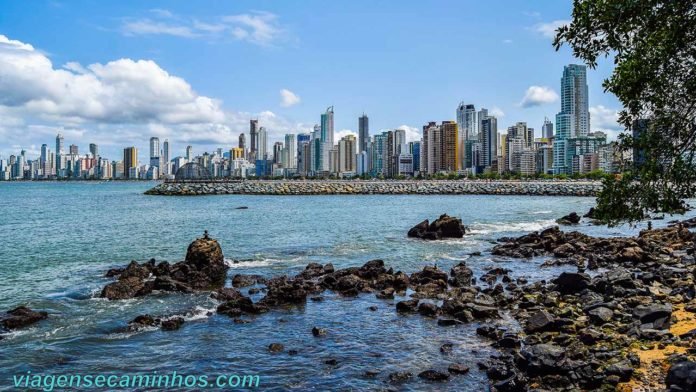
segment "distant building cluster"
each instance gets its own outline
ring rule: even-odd
[[[613,143],[607,143],[607,135],[599,131],[591,132],[586,66],[572,64],[564,67],[561,83],[561,110],[556,116],[556,125],[546,118],[542,125],[539,139],[535,137],[535,130],[522,121],[510,126],[503,132],[499,132],[498,119],[484,108],[477,110],[474,104],[461,103],[456,107],[456,121],[429,122],[423,125],[421,141],[407,141],[405,129],[386,130],[370,135],[368,115],[358,117],[358,134],[345,136],[334,141],[334,107],[328,107],[310,133],[288,134],[269,148],[267,130],[255,119],[250,119],[248,143],[244,131],[239,136],[237,147],[194,155],[192,146],[187,146],[183,156],[170,157],[170,144],[166,138],[161,145],[158,137],[150,138],[149,159],[143,163],[136,147],[124,148],[122,159],[110,160],[100,156],[98,144],[90,144],[88,153],[80,155],[77,144],[65,149],[63,135],[57,134],[54,152],[43,143],[39,159],[27,159],[25,151],[0,160],[0,180],[65,179],[110,179],[213,178],[286,177],[337,178],[370,177],[389,178],[456,174],[469,176],[489,173],[531,176],[540,174],[575,175],[599,170],[611,173],[617,170],[618,157]]]

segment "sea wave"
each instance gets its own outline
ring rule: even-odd
[[[262,257],[262,258],[242,260],[238,260],[225,258],[224,261],[227,266],[232,269],[237,268],[242,268],[265,267],[274,265],[285,264],[291,264],[300,261],[304,259],[303,257],[298,257],[287,259],[278,258],[272,257]]]
[[[555,222],[552,218],[547,220],[541,220],[529,222],[505,223],[506,222],[486,223],[477,223],[471,224],[469,233],[474,234],[487,234],[503,232],[529,232],[542,230],[555,225]]]

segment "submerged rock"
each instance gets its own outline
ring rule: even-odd
[[[409,230],[408,237],[413,237],[428,240],[436,240],[446,238],[462,238],[466,232],[466,228],[462,223],[461,219],[449,216],[444,214],[430,224],[428,220],[426,220],[420,223]]]
[[[36,311],[24,306],[20,306],[7,312],[3,315],[0,315],[0,325],[9,330],[25,327],[47,318],[48,316],[47,312],[43,311]]]

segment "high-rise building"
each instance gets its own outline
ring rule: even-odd
[[[497,119],[493,116],[487,116],[481,123],[482,126],[480,130],[482,149],[482,166],[489,167],[497,160],[497,154],[498,148],[497,144],[498,138]]]
[[[190,146],[187,146],[185,152],[185,156],[186,162],[192,162],[193,158],[192,146],[188,145]]]
[[[299,173],[303,174],[307,174],[309,170],[308,165],[310,161],[310,151],[309,146],[311,138],[311,135],[306,133],[302,133],[297,135],[297,156],[296,167]]]
[[[296,138],[295,134],[285,134],[285,147],[286,163],[286,167],[293,169],[297,167],[296,162],[296,144],[295,140]]]
[[[358,138],[359,138],[358,143],[358,148],[359,152],[367,151],[369,136],[369,119],[367,115],[363,113],[362,117],[359,117]]]
[[[62,155],[65,153],[64,148],[64,137],[59,132],[56,137],[56,148],[55,153],[58,155]]]
[[[161,160],[162,173],[166,175],[171,174],[170,165],[171,167],[170,156],[170,151],[168,139],[165,139],[163,143],[162,153]]]
[[[357,146],[357,141],[355,135],[348,135],[340,139],[338,146],[338,172],[341,173],[350,172],[355,173],[357,170],[356,158]]]
[[[99,156],[99,152],[98,145],[94,143],[90,143],[89,146],[90,153],[94,159],[97,159]]]
[[[458,134],[458,127],[456,121],[443,121],[441,125],[441,138],[442,162],[441,169],[452,172],[457,170],[459,166],[458,141],[459,141]]]
[[[322,141],[328,143],[332,148],[334,144],[334,110],[332,105],[326,109],[326,112],[321,115],[321,137]]]
[[[123,166],[123,170],[124,178],[129,179],[137,179],[137,176],[133,177],[133,173],[137,173],[138,158],[137,149],[136,147],[129,147],[124,149]]]
[[[250,119],[250,148],[249,152],[250,156],[250,160],[253,161],[257,158],[258,154],[258,119]],[[265,159],[262,156],[261,159]]]
[[[268,155],[267,132],[265,127],[260,127],[256,133],[257,143],[256,148],[256,159],[259,160],[259,159],[264,160],[268,159],[269,153]]]
[[[542,128],[542,138],[549,139],[553,138],[554,134],[553,129],[553,124],[549,119],[545,117],[544,122]]]
[[[458,142],[459,160],[460,167],[457,170],[461,170],[465,169],[464,165],[467,160],[471,158],[467,158],[466,143],[467,140],[478,140],[478,136],[479,128],[476,119],[476,112],[474,104],[465,104],[461,101],[456,110],[459,140]]]
[[[273,148],[273,163],[278,164],[280,164],[282,160],[282,156],[283,144],[282,142],[275,142]]]
[[[150,140],[149,153],[150,151],[150,166],[159,168],[160,162],[159,163],[160,153],[160,143],[158,137],[151,137]]]
[[[238,148],[241,148],[245,153],[246,149],[246,138],[244,132],[240,133],[238,140]]]
[[[69,147],[69,151],[70,155],[79,155],[79,150],[77,145],[73,144],[72,143]]]
[[[570,138],[577,138],[588,137],[590,130],[590,120],[588,96],[588,88],[586,74],[586,66],[573,64],[564,67],[564,71],[561,80],[561,110],[556,116],[556,132],[553,149],[554,157],[554,174],[572,173],[572,156],[567,150],[569,146],[566,140]]]

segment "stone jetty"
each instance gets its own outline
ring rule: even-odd
[[[380,194],[399,195],[403,194],[434,195],[450,194],[459,195],[471,194],[502,195],[596,196],[601,188],[601,182],[585,181],[491,181],[469,180],[442,180],[376,181],[336,180],[314,181],[273,180],[269,181],[256,180],[231,182],[164,182],[145,192],[149,195],[184,196],[233,194],[270,195],[349,195]]]

